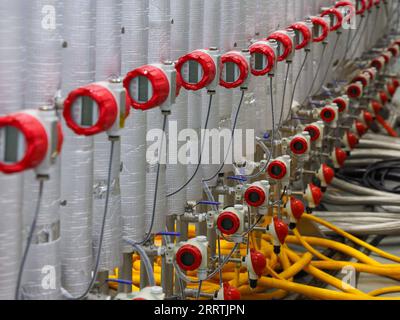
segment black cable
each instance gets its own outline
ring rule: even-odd
[[[34,234],[36,227],[43,195],[43,191],[44,183],[43,179],[40,179],[39,184],[39,189],[36,207],[31,225],[25,248],[20,265],[17,278],[17,282],[15,294],[15,300],[19,300],[20,290],[23,273],[25,265],[28,255],[30,247],[32,243]]]
[[[323,58],[327,45],[327,43],[323,43],[323,49],[322,49],[318,65],[317,69],[312,82],[309,90],[304,101],[303,100],[302,105],[304,105],[304,104],[312,93],[313,89],[314,86],[321,68]]]
[[[147,231],[145,238],[140,242],[134,244],[138,245],[142,245],[148,241],[151,237],[153,229],[155,218],[157,204],[158,190],[160,171],[161,165],[161,161],[163,146],[163,140],[166,129],[168,115],[166,112],[164,115],[162,130],[163,133],[161,139],[160,147],[160,151],[158,156],[158,160],[156,176],[155,188],[153,200],[152,215],[150,224],[148,232]]]
[[[168,196],[165,197],[170,197],[178,193],[184,189],[195,177],[197,174],[199,170],[201,165],[203,152],[204,146],[204,136],[203,139],[199,157],[197,165],[192,175],[183,185],[173,192],[166,195]],[[213,95],[210,95],[209,103],[208,108],[205,124],[204,129],[206,130],[208,127],[209,118],[212,104]]]
[[[290,115],[291,117],[292,113],[292,107],[294,99],[295,93],[297,86],[299,80],[301,76],[301,74],[307,61],[309,55],[309,51],[306,51],[306,52],[305,56],[298,73],[295,80],[292,92],[290,106],[290,111],[286,119],[287,121]]]
[[[114,145],[115,141],[111,140],[110,154],[108,172],[107,182],[107,186],[104,210],[101,227],[98,246],[98,250],[95,262],[95,266],[93,272],[91,280],[86,290],[80,296],[75,298],[70,299],[77,300],[81,300],[85,298],[92,288],[96,280],[100,264],[100,261],[105,229],[107,215],[109,202],[109,198],[111,191],[111,184],[112,166],[114,150]]]
[[[323,78],[320,84],[320,86],[316,93],[318,93],[321,89],[323,86],[325,82],[327,77],[330,70],[330,67],[333,61],[337,47],[339,40],[341,36],[341,33],[338,33],[336,38],[333,50],[327,66],[327,68]]]
[[[245,91],[242,91],[241,97],[240,100],[238,107],[236,111],[235,117],[231,132],[231,137],[228,149],[226,153],[223,161],[216,173],[209,178],[201,180],[204,182],[208,182],[212,180],[216,177],[217,177],[225,165],[225,163],[230,151],[233,139],[235,129],[236,129],[237,122],[238,118],[243,102]]]

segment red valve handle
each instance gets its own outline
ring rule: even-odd
[[[277,31],[273,33],[265,40],[271,40],[271,39],[281,43],[284,47],[284,52],[278,57],[278,61],[284,61],[290,54],[293,50],[293,45],[292,40],[289,35],[288,35],[283,31]]]
[[[321,17],[323,17],[329,15],[333,15],[336,17],[337,21],[337,23],[330,28],[330,31],[335,31],[339,29],[342,26],[343,22],[343,17],[342,13],[338,10],[336,8],[332,7],[324,11],[321,15]]]
[[[298,50],[302,49],[308,45],[311,40],[312,35],[311,32],[307,26],[304,22],[298,22],[289,26],[288,29],[292,29],[301,33],[303,37],[303,41],[294,48],[297,50]]]
[[[314,25],[317,25],[321,27],[322,29],[322,34],[318,37],[313,38],[313,42],[320,42],[324,41],[327,37],[329,32],[329,26],[327,22],[321,17],[317,17],[313,16],[312,18],[311,16],[311,20]]]

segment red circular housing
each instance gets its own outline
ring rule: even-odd
[[[251,45],[249,48],[250,53],[252,58],[251,69],[251,73],[256,76],[261,76],[265,75],[270,72],[273,68],[274,66],[276,57],[273,48],[268,45],[265,41],[258,41]],[[256,55],[261,55],[265,61],[265,67],[261,69],[256,69],[255,67]]]
[[[360,82],[361,82],[364,87],[367,87],[369,85],[370,77],[366,74],[361,74],[359,75],[352,80],[353,83]]]
[[[389,50],[394,57],[398,57],[400,50],[399,46],[396,44],[393,45],[387,49]]]
[[[356,7],[357,9],[356,14],[358,15],[362,15],[365,11],[367,9],[367,5],[366,0],[356,0]]]
[[[182,270],[188,271],[192,271],[197,269],[200,265],[202,261],[202,255],[200,251],[196,246],[188,244],[186,244],[181,247],[178,250],[176,254],[176,259],[177,263]]]
[[[370,80],[374,80],[376,75],[376,72],[374,68],[370,68],[366,69],[362,72],[368,75]]]
[[[367,5],[366,9],[369,10],[373,7],[374,3],[374,0],[367,0]]]
[[[116,120],[118,112],[118,106],[113,94],[104,86],[95,84],[92,84],[76,89],[70,92],[64,103],[64,108],[63,115],[66,122],[67,126],[77,134],[88,136],[104,132],[111,128]],[[77,99],[85,97],[89,98],[97,105],[98,111],[98,119],[96,123],[89,127],[85,127],[80,124],[78,124],[74,118],[74,112],[73,107]],[[96,107],[93,103],[92,108]]]
[[[379,102],[375,100],[371,100],[371,107],[375,114],[375,115],[379,113],[383,108],[383,105],[379,103]]]
[[[246,80],[249,74],[249,68],[248,63],[244,56],[240,52],[232,51],[222,55],[221,60],[222,65],[221,70],[220,80],[219,84],[224,87],[229,89],[238,87],[243,84]],[[229,83],[226,79],[224,81],[223,73],[225,69],[225,65],[228,63],[232,63],[238,68],[239,72],[237,79]]]
[[[12,163],[4,162],[0,162],[0,172],[7,174],[15,173],[34,168],[38,166],[44,159],[47,153],[48,147],[48,139],[46,131],[41,122],[35,117],[23,112],[19,112],[0,117],[0,128],[9,127],[15,128],[24,136],[25,144],[25,152],[21,159]]]
[[[303,202],[300,200],[292,196],[290,199],[290,206],[292,214],[297,220],[300,220],[301,217],[304,212],[305,208]]]
[[[375,58],[371,61],[370,66],[376,68],[378,72],[382,70],[385,64],[385,58],[382,56]]]
[[[326,164],[322,164],[321,169],[322,167],[322,173],[326,183],[329,184],[331,183],[333,179],[335,174],[333,169],[327,165]]]
[[[317,141],[321,134],[320,132],[320,128],[318,126],[314,125],[309,125],[305,127],[304,130],[305,131],[309,132],[311,141]]]
[[[361,122],[357,120],[355,120],[354,124],[355,130],[356,128],[357,133],[360,137],[364,135],[367,132],[368,128]]]
[[[312,197],[315,204],[317,206],[319,205],[322,199],[323,195],[321,189],[313,184],[314,183],[310,183],[309,186]]]
[[[245,191],[244,198],[245,200],[248,205],[254,207],[258,207],[264,204],[264,203],[266,199],[265,191],[260,187],[256,186],[251,186]]]
[[[215,78],[216,74],[216,67],[214,62],[211,56],[205,52],[201,50],[196,50],[180,58],[176,64],[176,68],[177,72],[181,75],[182,81],[182,85],[185,89],[190,90],[196,91],[206,87],[212,83]],[[197,62],[201,67],[203,72],[202,77],[199,82],[195,83],[191,83],[185,80],[184,74],[182,69],[186,63],[190,63],[191,62]]]
[[[330,31],[335,31],[339,29],[342,26],[343,22],[343,17],[342,13],[338,10],[336,8],[332,7],[322,12],[321,17],[328,16],[335,16],[336,20],[336,22],[330,29]]]
[[[330,123],[335,120],[336,116],[336,113],[334,109],[330,107],[325,107],[321,109],[320,115],[321,119],[325,122]]]
[[[400,85],[400,81],[398,79],[394,78],[392,80],[392,84],[396,90]]]
[[[348,109],[348,101],[342,97],[338,97],[333,100],[333,103],[337,104],[338,107],[338,111],[341,113]]]
[[[387,51],[382,53],[382,57],[384,58],[386,64],[388,64],[390,61],[393,55],[392,54],[390,51]]]
[[[288,27],[290,29],[292,29],[302,34],[302,42],[298,44],[295,48],[296,50],[300,50],[307,46],[311,40],[312,35],[311,32],[308,27],[304,22],[298,22],[293,24]]]
[[[285,240],[288,234],[288,226],[281,220],[277,217],[275,216],[273,219],[274,226],[276,234],[280,243],[283,244],[285,243]]]
[[[291,140],[290,145],[291,152],[297,155],[300,155],[305,153],[308,149],[308,144],[306,139],[302,137],[295,137]]]
[[[342,149],[338,147],[336,147],[335,150],[335,155],[337,162],[341,168],[343,166],[347,158],[347,156],[346,152]]]
[[[266,259],[264,255],[260,252],[253,249],[250,249],[250,253],[251,263],[254,271],[256,275],[261,276],[262,276],[263,273],[266,266]]]
[[[283,162],[278,160],[274,160],[268,165],[268,169],[267,170],[270,177],[274,179],[279,180],[283,178],[286,174],[287,173],[286,164]]]
[[[279,56],[278,57],[278,61],[283,61],[292,53],[293,49],[293,45],[292,40],[288,34],[287,35],[285,31],[277,31],[273,33],[265,40],[275,40],[281,44],[284,48],[283,53]]]
[[[168,98],[170,89],[170,85],[167,76],[161,68],[153,65],[145,65],[129,72],[124,79],[123,84],[129,96],[129,99],[133,108],[141,110],[147,110],[162,105]],[[152,89],[152,93],[151,97],[146,97],[140,98],[139,89],[139,80],[146,78]],[[177,82],[177,90],[179,86]],[[133,92],[135,96],[131,96]]]
[[[236,233],[240,226],[240,222],[239,218],[235,213],[228,211],[224,211],[218,216],[217,221],[217,226],[220,232],[224,234],[231,235],[235,233]]]
[[[351,98],[356,99],[361,97],[363,92],[363,88],[362,84],[356,83],[351,83],[347,88],[347,95]]]
[[[335,8],[349,8],[350,12],[348,15],[343,17],[344,22],[347,22],[352,21],[350,20],[354,18],[356,12],[355,7],[353,3],[349,1],[339,1],[335,3]]]
[[[240,300],[241,296],[240,292],[239,291],[236,287],[232,286],[227,282],[224,282],[223,285],[223,290],[224,296],[223,294],[224,300]]]
[[[316,37],[313,38],[313,42],[320,42],[324,41],[327,37],[329,32],[329,26],[327,22],[321,17],[316,17],[314,16],[310,18],[314,26],[316,26],[320,27],[322,31],[320,36]]]

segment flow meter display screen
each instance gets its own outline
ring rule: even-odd
[[[183,71],[183,78],[186,83],[192,84],[196,84],[200,82],[203,77],[203,69],[201,65],[201,64],[194,60],[190,60],[186,62],[182,65]]]
[[[255,70],[260,71],[264,70],[267,66],[266,61],[266,56],[262,54],[257,52],[253,54],[252,55],[252,68]]]
[[[6,126],[0,129],[0,157],[1,155],[0,161],[7,163],[15,163],[21,160],[24,153],[24,139],[23,135],[16,127],[10,126]]]
[[[97,123],[98,119],[98,114],[99,112],[97,103],[89,96],[81,96],[75,100],[73,105],[72,110],[73,117],[75,122],[82,127],[91,127]]]
[[[146,103],[150,100],[153,95],[153,88],[151,83],[147,77],[143,76],[138,76],[134,78],[133,78],[131,82],[130,81],[129,92],[130,96],[138,103]]]
[[[232,62],[228,62],[224,63],[224,71],[222,75],[224,79],[223,80],[228,83],[232,83],[238,80],[239,76],[239,72],[238,68],[236,64]]]

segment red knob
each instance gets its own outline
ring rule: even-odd
[[[229,211],[223,211],[218,217],[217,222],[217,226],[221,233],[229,235],[236,233],[240,226],[240,220],[238,216],[234,213]]]
[[[200,265],[202,261],[202,255],[200,251],[196,246],[188,244],[186,244],[181,247],[178,250],[176,254],[176,259],[177,263],[182,270],[188,271],[192,271],[197,269]]]
[[[248,205],[254,207],[258,207],[264,204],[264,203],[266,199],[265,191],[260,187],[256,186],[251,186],[245,191],[244,198],[245,200]]]
[[[322,164],[321,169],[322,167],[322,173],[326,183],[329,184],[331,183],[333,179],[335,174],[333,169],[327,165],[326,164]]]
[[[336,8],[332,7],[322,12],[321,17],[327,16],[327,15],[331,16],[333,15],[335,16],[337,21],[330,29],[330,31],[335,31],[339,29],[342,25],[343,21],[343,17],[342,13],[338,10]]]
[[[322,192],[320,188],[311,183],[310,182],[309,186],[312,197],[315,204],[317,206],[319,205],[321,201],[323,196]]]
[[[383,108],[382,104],[381,104],[377,101],[376,100],[372,100],[371,103],[372,110],[374,111],[375,115],[380,113]]]
[[[367,111],[364,110],[362,114],[362,116],[364,120],[368,127],[369,126],[371,125],[373,121],[373,117],[371,113]]]
[[[329,26],[328,24],[323,18],[319,17],[311,17],[311,20],[314,26],[319,26],[322,30],[322,32],[320,36],[319,37],[315,37],[313,38],[313,42],[320,42],[324,41],[327,37],[329,32]]]
[[[341,168],[343,166],[347,158],[347,156],[346,152],[342,149],[338,147],[336,147],[334,153],[335,151],[335,155],[337,162]]]
[[[86,86],[76,89],[69,93],[69,94],[64,102],[64,109],[63,113],[67,126],[77,134],[89,136],[104,132],[111,128],[116,120],[118,113],[118,108],[117,103],[112,92],[102,85],[95,84],[91,84]],[[74,108],[75,101],[80,98],[91,99],[91,109],[97,108],[98,116],[97,121],[93,124],[85,126],[74,118],[75,111]]]
[[[224,87],[229,89],[238,87],[243,84],[246,80],[248,76],[249,72],[249,68],[248,63],[244,56],[240,52],[232,51],[222,55],[221,60],[222,67],[221,68],[221,73],[220,80],[219,84]],[[239,72],[237,79],[233,79],[232,81],[228,81],[228,79],[224,78],[223,74],[226,68],[226,63],[232,63],[238,68]],[[233,71],[234,75],[236,73]]]
[[[394,95],[396,91],[396,87],[392,84],[394,83],[387,83],[386,88],[387,86],[387,92],[388,92],[390,96],[393,96]]]
[[[274,179],[279,180],[283,178],[286,174],[287,173],[286,164],[283,162],[278,160],[274,160],[268,165],[268,169],[267,170],[270,177]]]
[[[283,53],[279,56],[278,57],[278,61],[283,61],[292,53],[293,49],[293,45],[292,40],[288,34],[287,35],[285,31],[277,31],[273,33],[265,40],[272,40],[270,39],[276,40],[276,41],[281,43],[281,44],[284,48]]]
[[[201,50],[196,50],[192,52],[181,57],[176,64],[176,68],[177,72],[181,75],[182,81],[182,85],[185,89],[190,90],[196,91],[206,87],[212,83],[215,78],[216,74],[216,67],[214,61],[211,56],[207,53]],[[197,82],[190,82],[190,79],[185,79],[184,73],[189,72],[188,68],[189,68],[189,63],[197,63],[201,66],[202,70],[202,78]],[[186,67],[183,69],[184,66],[188,66],[186,69]]]
[[[15,129],[24,136],[25,146],[24,155],[19,159],[3,159],[6,161],[0,163],[0,172],[7,174],[15,173],[34,168],[40,164],[44,159],[47,153],[48,147],[48,139],[46,131],[42,123],[35,117],[23,112],[20,112],[0,117],[0,129],[10,128],[10,127]]]
[[[308,27],[304,22],[298,22],[293,24],[288,27],[290,29],[292,29],[302,34],[302,42],[295,47],[296,50],[298,50],[302,49],[308,45],[311,40],[312,35],[311,32]]]
[[[350,149],[354,149],[358,143],[359,142],[357,136],[349,131],[347,131],[346,134],[346,136],[348,143]]]
[[[292,196],[291,198],[290,196],[290,206],[292,214],[297,220],[300,220],[301,217],[304,212],[305,208],[303,202],[300,200]]]
[[[264,255],[260,252],[253,249],[250,249],[250,256],[253,269],[256,275],[261,276],[262,276],[263,273],[266,266],[266,259]]]
[[[223,283],[224,300],[240,300],[241,296],[240,292],[239,291],[236,287],[232,286],[227,282]]]
[[[385,91],[380,91],[379,93],[379,97],[382,104],[383,105],[385,105],[389,100],[389,99]]]
[[[275,231],[277,236],[280,243],[283,244],[285,243],[285,240],[288,234],[288,227],[286,223],[285,223],[277,217],[275,216],[273,220]]]
[[[320,128],[318,126],[314,125],[309,125],[305,127],[304,131],[305,131],[309,132],[311,141],[317,141],[321,134],[320,132]]]
[[[296,137],[291,140],[290,145],[291,152],[297,155],[300,155],[306,153],[308,149],[308,143],[306,139],[302,137]]]
[[[361,137],[362,136],[367,132],[368,128],[361,122],[357,120],[355,120],[354,124],[358,135]]]

